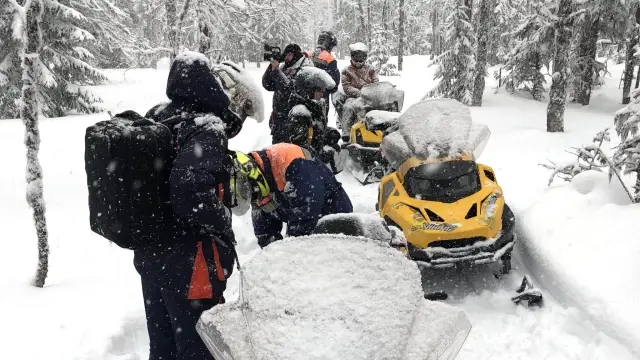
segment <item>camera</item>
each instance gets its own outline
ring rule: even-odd
[[[276,46],[269,46],[271,45],[265,43],[264,46],[263,60],[266,61],[275,60],[279,62],[284,62],[284,56],[280,47]]]

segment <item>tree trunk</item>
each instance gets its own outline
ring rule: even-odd
[[[586,23],[580,42],[580,59],[582,64],[580,78],[580,86],[578,92],[578,100],[581,105],[589,105],[593,83],[593,77],[594,73],[593,68],[593,64],[595,60],[597,48],[597,42],[600,29],[600,21],[599,17],[594,19],[587,16],[587,25]]]
[[[371,48],[372,34],[372,19],[371,6],[372,8],[371,0],[368,0],[367,13],[367,39],[368,43],[367,44],[369,48]]]
[[[623,95],[622,104],[626,105],[630,103],[630,94],[633,78],[633,74],[635,66],[634,48],[638,42],[638,38],[634,37],[628,43],[626,51],[626,59],[624,75],[623,86]]]
[[[398,34],[399,38],[398,49],[398,70],[401,71],[403,70],[403,59],[405,39],[405,0],[399,0],[399,25]]]
[[[359,17],[360,19],[359,33],[360,37],[359,41],[360,41],[364,42],[366,38],[366,32],[367,34],[365,19],[365,14],[364,9],[362,4],[362,0],[358,0]]]
[[[439,54],[438,50],[439,44],[439,26],[438,22],[439,20],[438,13],[437,9],[433,9],[432,12],[432,39],[431,60],[433,60],[437,54],[438,56]]]
[[[550,94],[550,98],[547,115],[547,132],[564,132],[564,116],[566,101],[567,89],[567,85],[569,74],[569,52],[571,36],[571,32],[567,24],[572,10],[572,0],[561,0],[559,4],[558,13],[558,22],[555,37],[555,48],[553,72],[553,79]]]
[[[176,41],[174,51],[177,55],[180,51],[180,49],[183,43],[182,36],[182,27],[186,16],[189,10],[191,0],[185,0],[182,7],[177,19],[176,28]]]
[[[41,0],[31,0],[29,8],[25,9],[26,15],[26,25],[24,31],[24,54],[22,60],[23,79],[21,110],[21,117],[25,127],[25,143],[27,150],[27,161],[26,178],[27,186],[26,199],[33,212],[33,218],[38,240],[38,265],[34,282],[35,286],[40,287],[44,286],[48,272],[48,258],[49,254],[48,235],[45,213],[46,211],[43,193],[43,175],[38,156],[40,144],[40,136],[38,124],[39,107],[38,102],[38,83],[40,76],[40,61],[39,56],[42,46],[41,18],[43,11],[43,5]]]
[[[464,6],[466,7],[466,11],[465,12],[467,16],[467,19],[470,24],[473,24],[472,20],[473,8],[473,0],[464,0]]]
[[[481,0],[480,5],[480,10],[478,14],[477,25],[478,25],[477,34],[476,64],[474,85],[472,101],[472,106],[482,106],[482,100],[485,87],[485,82],[487,62],[487,47],[490,24],[490,17],[495,6],[494,0]]]
[[[203,3],[201,2],[204,0],[196,0],[196,11],[198,19],[198,28],[199,32],[198,41],[198,48],[200,53],[205,54],[209,51],[210,47],[210,43],[211,41],[210,36],[209,29],[205,22],[202,12]]]
[[[178,50],[177,27],[176,29],[177,15],[176,0],[165,0],[165,6],[166,20],[168,31],[168,45],[173,51],[169,56],[172,63],[177,54]]]
[[[638,89],[636,88],[640,87],[640,67],[639,65],[638,70],[636,77],[635,89]]]

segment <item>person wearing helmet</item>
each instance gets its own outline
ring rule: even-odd
[[[265,90],[274,92],[272,104],[272,112],[269,123],[271,131],[272,139],[272,144],[287,141],[286,131],[288,114],[291,109],[289,105],[289,98],[293,90],[293,79],[300,69],[314,66],[311,60],[303,53],[301,48],[296,44],[290,44],[285,47],[283,54],[284,56],[284,63],[280,64],[278,60],[272,59],[263,76],[262,83]]]
[[[283,238],[282,233],[283,223],[287,223],[287,236],[302,236],[312,234],[319,219],[325,215],[339,213],[353,213],[352,203],[342,186],[328,168],[309,151],[297,145],[285,143],[279,143],[258,151],[247,154],[236,152],[232,154],[234,172],[232,176],[233,210],[236,215],[242,215],[252,208],[252,219],[255,235],[261,248]]]
[[[345,97],[341,106],[335,106],[340,108],[339,117],[344,139],[348,138],[351,128],[355,122],[358,113],[364,111],[362,103],[354,100],[360,97],[360,93],[362,88],[367,85],[379,82],[378,73],[374,67],[366,63],[368,55],[368,47],[362,43],[357,43],[349,45],[351,59],[349,66],[343,69],[342,74],[342,86]]]
[[[310,67],[301,70],[294,79],[294,85],[295,89],[290,98],[291,109],[287,124],[287,142],[303,147],[311,151],[320,159],[336,174],[342,171],[342,166],[339,155],[341,150],[338,144],[340,137],[339,131],[328,126],[326,115],[328,105],[323,97],[324,92],[327,88],[332,88],[335,84],[330,76],[322,70]]]
[[[362,43],[356,43],[349,46],[351,59],[350,61],[350,65],[342,70],[342,86],[346,96],[349,98],[356,98],[360,96],[360,90],[366,85],[379,82],[378,73],[374,67],[366,63],[369,51],[367,46]]]
[[[174,216],[169,220],[171,231],[152,245],[134,251],[134,266],[140,275],[149,339],[149,360],[214,360],[194,327],[203,312],[223,302],[226,283],[234,268],[235,240],[231,225],[231,214],[224,194],[228,193],[231,165],[225,156],[229,139],[237,135],[242,128],[244,117],[234,113],[229,107],[235,108],[210,69],[210,61],[201,53],[185,52],[178,55],[172,64],[167,81],[166,94],[171,102],[154,106],[144,117],[165,124],[171,129],[176,150],[169,179],[170,200]]]
[[[337,37],[330,31],[322,31],[318,37],[316,50],[312,52],[307,52],[307,55],[312,59],[315,66],[316,67],[323,70],[330,75],[334,82],[335,86],[324,91],[323,97],[327,104],[325,111],[325,117],[328,117],[330,95],[336,92],[340,83],[340,72],[337,65],[337,60],[331,52],[337,45]]]

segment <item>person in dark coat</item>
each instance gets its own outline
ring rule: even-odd
[[[236,193],[240,203],[251,203],[254,233],[261,248],[283,238],[282,233],[283,223],[287,223],[287,236],[302,236],[312,234],[320,218],[328,214],[353,213],[353,205],[341,184],[327,167],[307,150],[294,144],[280,143],[259,151],[252,152],[247,155],[236,151],[234,162],[236,171],[235,175]],[[241,208],[248,210],[248,205]]]
[[[327,104],[325,111],[325,117],[328,117],[330,95],[335,93],[338,91],[341,78],[341,71],[338,69],[337,60],[332,53],[332,51],[337,45],[337,37],[330,31],[322,31],[318,37],[316,50],[312,52],[307,52],[307,54],[313,61],[314,66],[327,72],[331,77],[335,83],[335,87],[328,89],[326,89],[323,96]]]
[[[236,257],[231,222],[231,214],[224,197],[225,189],[229,190],[230,168],[226,155],[228,138],[235,136],[242,127],[242,118],[229,110],[230,101],[210,71],[208,59],[203,54],[187,52],[177,56],[173,63],[168,77],[166,93],[171,102],[156,106],[147,112],[146,117],[165,124],[173,131],[177,154],[170,174],[170,201],[175,214],[172,241],[159,243],[134,252],[134,264],[141,277],[142,287],[150,344],[149,360],[214,360],[197,333],[195,326],[202,312],[224,302],[223,294]]]
[[[305,56],[300,47],[296,44],[288,44],[284,50],[284,63],[280,64],[277,60],[272,59],[263,76],[262,81],[263,87],[268,91],[274,92],[272,103],[272,113],[270,119],[270,125],[273,144],[286,141],[287,136],[286,131],[288,113],[291,109],[289,102],[290,95],[293,90],[293,79],[300,69],[304,67],[313,66],[311,60]]]

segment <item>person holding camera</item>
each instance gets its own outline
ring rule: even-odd
[[[313,63],[302,51],[299,45],[295,44],[290,44],[285,47],[284,52],[272,51],[264,55],[269,57],[270,63],[265,72],[262,79],[262,85],[268,91],[274,92],[272,104],[272,112],[269,123],[271,130],[272,140],[272,144],[284,142],[288,142],[289,134],[287,133],[288,127],[288,116],[292,106],[289,100],[294,87],[293,80],[295,76],[302,67],[314,67]]]

